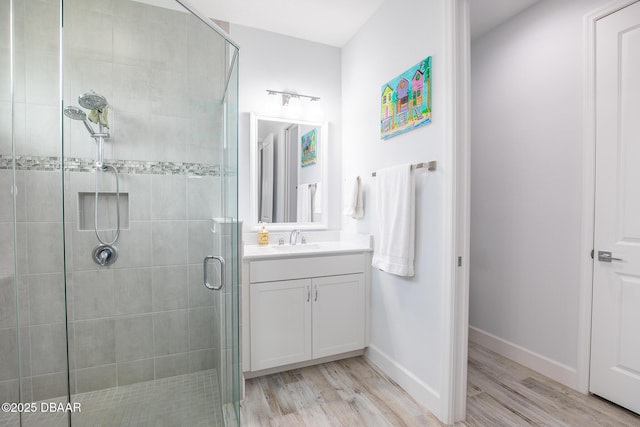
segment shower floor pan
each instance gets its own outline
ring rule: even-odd
[[[72,413],[72,427],[85,426],[121,427],[128,426],[202,426],[223,427],[223,421],[216,370],[208,370],[194,373],[73,395],[72,402],[80,402],[81,412]],[[23,427],[67,427],[67,413],[45,413],[23,413]],[[19,426],[18,417],[14,414],[0,414],[0,426]],[[46,400],[48,402],[67,402],[64,398]],[[40,409],[40,401],[36,405]]]

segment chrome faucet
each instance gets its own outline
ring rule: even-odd
[[[294,231],[293,229],[290,235],[290,243],[291,245],[295,245],[297,244],[298,236],[300,235],[301,231],[300,229],[295,229]]]

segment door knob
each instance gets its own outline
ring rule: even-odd
[[[611,252],[609,251],[598,251],[598,261],[604,262],[621,261],[622,261],[622,259],[613,257]]]

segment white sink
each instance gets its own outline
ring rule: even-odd
[[[341,241],[326,241],[294,245],[288,244],[280,245],[276,244],[268,245],[244,245],[244,257],[247,259],[272,258],[280,258],[294,256],[303,256],[315,254],[322,254],[348,252],[366,252],[371,250],[370,247]]]
[[[304,252],[317,250],[322,248],[323,244],[322,246],[320,243],[308,243],[304,244],[299,244],[293,245],[289,244],[281,245],[271,245],[271,249],[281,252]],[[323,245],[329,247],[331,245]],[[327,243],[334,243],[332,242],[324,242]]]

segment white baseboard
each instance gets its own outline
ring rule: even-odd
[[[365,357],[381,371],[392,379],[413,397],[419,403],[439,418],[442,419],[442,414],[440,414],[441,405],[439,393],[434,390],[408,370],[396,362],[374,345],[370,345],[365,353]]]
[[[550,378],[568,387],[578,390],[578,385],[577,370],[541,355],[477,328],[469,326],[469,341],[479,344],[526,367]]]
[[[360,356],[364,355],[364,350],[362,349],[348,352],[300,362],[256,371],[245,371],[243,374],[245,379],[249,379],[286,371],[296,369],[327,363],[343,359]]]

